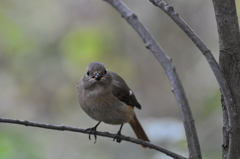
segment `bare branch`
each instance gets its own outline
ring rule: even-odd
[[[89,131],[85,132],[85,129],[80,128],[72,127],[61,125],[54,125],[41,123],[33,122],[25,120],[12,119],[0,118],[0,122],[3,123],[8,123],[22,125],[34,127],[49,129],[53,130],[68,131],[74,132],[85,133],[89,134]],[[143,145],[152,149],[154,149],[163,153],[167,155],[176,159],[188,159],[184,157],[168,150],[164,148],[146,141],[129,137],[121,135],[119,138],[126,141],[141,145]],[[95,133],[96,135],[110,138],[114,138],[116,134],[112,134],[107,132],[103,132],[97,131]],[[93,132],[90,133],[93,134]]]
[[[220,87],[225,100],[227,105],[228,111],[233,111],[229,109],[231,104],[233,104],[233,100],[228,86],[226,81],[221,72],[218,64],[211,52],[207,47],[201,40],[197,35],[184,20],[180,17],[178,13],[175,12],[173,7],[169,5],[162,0],[150,0],[152,3],[162,9],[186,34],[193,42],[199,49],[205,57],[209,64],[217,80]],[[229,119],[231,120],[232,123],[233,121],[233,119]]]
[[[235,0],[222,1],[220,0],[212,0],[214,8],[217,25],[219,38],[219,47],[220,51],[219,56],[219,62],[220,68],[229,86],[232,96],[234,104],[228,105],[225,97],[222,101],[223,117],[223,144],[222,148],[223,152],[222,159],[232,159],[239,158],[240,154],[239,148],[240,146],[240,134],[239,132],[240,128],[239,121],[240,123],[240,118],[239,114],[240,110],[240,95],[239,88],[240,80],[239,75],[240,69],[239,65],[240,55],[239,57],[240,49],[240,36],[237,11],[236,4]]]
[[[226,80],[221,71],[217,62],[211,52],[207,47],[196,34],[189,26],[179,15],[179,14],[175,12],[173,7],[169,5],[162,0],[150,0],[154,5],[159,7],[161,9],[180,27],[193,42],[199,49],[205,57],[209,64],[216,78],[221,89],[221,93],[222,93],[224,99],[224,103],[226,104],[227,113],[229,124],[229,126],[225,124],[225,125],[229,131],[231,128],[230,139],[233,142],[230,142],[230,151],[234,151],[237,150],[231,147],[237,147],[236,145],[239,137],[238,136],[238,131],[236,126],[233,126],[239,123],[234,121],[236,121],[236,113],[234,101],[228,85]],[[222,36],[223,35],[219,35],[220,37],[220,44],[223,44],[222,40],[223,41],[225,42],[224,45],[231,43],[236,43],[235,46],[239,46],[239,30],[238,23],[236,27],[237,19],[237,15],[236,13],[234,0],[230,1],[232,2],[226,1],[226,3],[230,3],[234,5],[229,8],[226,8],[228,7],[221,5],[223,4],[222,0],[217,3],[222,7],[224,11],[230,12],[230,17],[225,16],[229,13],[222,13],[224,18],[229,19],[226,21],[232,20],[236,20],[233,22],[228,22],[229,25],[228,28],[224,28],[228,31],[230,31],[234,34],[230,35],[227,31],[227,33],[223,34],[225,37],[221,38]],[[214,5],[215,9],[215,13],[216,11],[217,5]],[[236,15],[236,17],[232,18],[233,15]],[[216,13],[216,15],[219,15],[221,13]],[[234,14],[231,12],[235,11],[235,13]],[[213,0],[214,3],[217,0]],[[232,48],[236,50],[237,47],[236,48]],[[220,17],[221,16],[216,16],[216,17]],[[229,48],[231,47],[227,47],[225,48]],[[236,85],[233,86],[236,87]],[[235,38],[237,37],[238,39]],[[226,58],[225,56],[224,59]]]
[[[120,12],[120,13],[135,30],[140,36],[144,42],[146,46],[154,55],[161,64],[163,67],[169,79],[172,86],[172,89],[176,99],[181,112],[182,117],[186,135],[188,145],[189,153],[190,158],[201,159],[201,156],[200,147],[194,122],[190,108],[182,85],[176,72],[175,68],[172,63],[171,60],[165,53],[161,47],[147,29],[138,19],[136,15],[132,13],[132,12],[124,3],[119,0],[103,0],[105,1],[112,5],[116,10]]]

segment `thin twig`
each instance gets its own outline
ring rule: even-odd
[[[171,60],[165,53],[161,47],[156,41],[154,38],[144,25],[139,21],[137,17],[124,3],[119,0],[103,0],[105,1],[112,5],[116,10],[120,12],[120,13],[135,30],[140,36],[144,42],[146,46],[154,55],[161,64],[163,67],[169,79],[172,86],[172,89],[176,99],[181,112],[187,140],[189,152],[189,157],[197,159],[201,159],[201,154],[200,147],[194,122],[188,101],[185,94],[183,87],[177,73],[176,72],[175,68],[172,63]]]
[[[85,132],[85,129],[80,128],[72,127],[61,125],[54,125],[41,123],[33,122],[25,120],[12,119],[0,118],[0,122],[3,123],[10,123],[15,124],[28,126],[42,128],[54,130],[67,131],[85,133],[89,134],[89,131]],[[122,140],[128,141],[136,144],[143,145],[152,149],[154,149],[163,153],[176,159],[188,159],[184,157],[168,150],[164,148],[146,141],[129,137],[121,135],[119,138]],[[116,134],[112,134],[107,132],[103,132],[97,131],[95,133],[96,135],[105,137],[114,138]],[[93,132],[90,133],[93,134]]]

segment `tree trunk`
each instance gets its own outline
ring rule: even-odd
[[[234,0],[227,0],[229,1],[221,0],[213,0],[213,2],[217,24],[219,37],[219,47],[220,51],[219,62],[220,68],[229,86],[233,99],[233,105],[230,105],[230,109],[226,107],[224,99],[222,97],[223,119],[224,124],[223,129],[223,143],[222,148],[223,152],[222,157],[224,159],[240,159],[240,131],[239,133],[240,127],[240,44],[240,38],[238,21],[235,2]],[[230,122],[230,118],[232,118],[234,122]],[[229,109],[231,111],[226,111]]]

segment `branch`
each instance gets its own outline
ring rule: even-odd
[[[238,122],[236,122],[236,117],[237,113],[236,113],[234,101],[225,77],[223,75],[217,62],[211,52],[207,47],[196,34],[188,25],[179,15],[179,14],[175,12],[173,7],[169,5],[162,0],[150,0],[153,4],[161,9],[180,27],[193,42],[199,49],[205,57],[211,68],[219,85],[222,94],[224,99],[224,103],[226,104],[227,115],[228,117],[229,125],[226,125],[228,130],[231,130],[230,137],[231,142],[229,146],[230,148],[230,152],[228,155],[234,154],[239,150],[232,147],[237,147],[237,143],[239,136],[238,137],[239,131],[235,125],[238,125]],[[219,9],[221,5],[223,11],[227,11],[224,12],[222,17],[226,18],[225,22],[229,23],[228,28],[227,29],[226,25],[220,27],[226,27],[227,33],[219,35],[220,37],[220,43],[222,48],[222,44],[223,45],[235,43],[234,47],[235,46],[239,46],[239,29],[237,21],[237,17],[235,4],[233,0],[231,2],[227,1],[227,3],[234,5],[228,8],[227,8],[222,1],[218,1],[219,6],[215,5],[216,1],[217,0],[213,0],[214,5],[218,24],[221,19],[220,14],[217,9]],[[230,20],[233,20],[234,22],[227,22]],[[218,25],[218,31],[221,30]],[[232,18],[233,15],[236,15],[236,17]],[[225,48],[233,48],[228,46]],[[229,31],[231,31],[231,35],[230,36]],[[225,16],[228,14],[230,17]],[[227,57],[222,58],[225,60]],[[233,86],[236,87],[237,83]],[[231,12],[227,14],[226,12]],[[232,78],[229,79],[232,81]],[[238,73],[238,69],[237,71],[236,73]],[[229,70],[225,71],[228,72]],[[235,51],[238,52],[240,51]]]
[[[219,47],[220,51],[219,58],[219,62],[220,68],[231,90],[232,95],[234,104],[226,105],[226,99],[222,100],[223,118],[223,142],[222,151],[223,149],[222,158],[225,159],[232,159],[239,158],[240,154],[239,148],[240,146],[240,136],[239,132],[240,128],[239,121],[240,123],[240,118],[239,114],[240,110],[240,99],[239,86],[240,82],[239,73],[240,68],[239,65],[240,56],[239,58],[240,48],[240,34],[239,30],[238,17],[235,0],[221,1],[223,0],[212,0],[214,8],[218,31],[219,41]]]
[[[80,128],[72,127],[61,125],[53,125],[40,123],[34,122],[29,121],[25,120],[12,119],[0,118],[0,122],[3,123],[8,123],[22,125],[34,127],[49,129],[53,130],[68,131],[74,132],[85,133],[89,134],[89,131],[85,132],[85,129]],[[126,141],[141,145],[143,145],[152,149],[154,149],[163,153],[176,159],[188,159],[184,157],[168,150],[164,148],[146,141],[129,137],[121,135],[119,138]],[[97,131],[95,133],[96,135],[105,137],[114,138],[116,134],[112,134],[107,132],[103,132]],[[90,133],[93,134],[93,132]]]
[[[161,47],[156,41],[154,38],[144,25],[139,21],[137,17],[124,3],[119,0],[103,0],[105,1],[112,5],[127,21],[140,36],[144,42],[146,46],[154,55],[161,64],[165,71],[169,79],[172,86],[172,90],[174,94],[181,112],[182,117],[186,135],[188,145],[189,153],[190,158],[201,159],[201,154],[200,147],[194,122],[188,101],[185,94],[183,87],[176,72],[175,68],[172,63],[171,60],[165,53]]]
[[[173,7],[169,5],[162,0],[150,0],[153,4],[157,6],[161,9],[178,25],[186,34],[193,42],[199,49],[205,57],[211,68],[217,80],[220,87],[226,103],[228,110],[228,114],[231,116],[230,114],[233,113],[231,109],[230,109],[233,104],[233,99],[226,81],[221,71],[217,62],[211,52],[207,47],[201,40],[197,35],[184,20],[180,17],[178,13],[175,12]],[[230,120],[230,123],[233,123],[234,119],[232,118],[228,120]]]

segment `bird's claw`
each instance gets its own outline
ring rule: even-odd
[[[90,128],[84,130],[84,132],[85,134],[88,130],[89,132],[88,131],[89,135],[89,140],[91,140],[91,133],[93,133],[95,140],[94,145],[96,143],[97,137],[96,133],[98,125],[102,122],[100,120],[94,127]]]
[[[86,132],[89,131],[88,135],[89,133],[89,140],[91,140],[91,133],[93,133],[95,140],[94,145],[96,142],[97,138],[96,131],[96,127],[91,127],[93,128],[89,128],[85,129],[84,133],[88,133]]]
[[[120,139],[121,133],[120,131],[118,132],[117,133],[113,139],[113,141],[117,140],[115,141],[119,143],[123,140]]]

